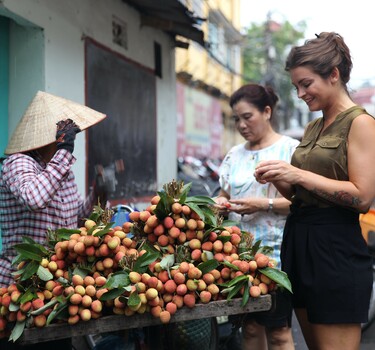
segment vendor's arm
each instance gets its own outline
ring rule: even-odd
[[[61,186],[61,182],[66,178],[75,160],[74,156],[67,150],[62,149],[57,151],[45,168],[41,170],[35,160],[30,156],[23,154],[12,155],[9,160],[5,162],[2,170],[4,181],[7,185],[12,193],[19,202],[27,208],[33,211],[45,208],[47,206]]]

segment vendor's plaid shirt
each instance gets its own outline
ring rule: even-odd
[[[7,286],[13,282],[11,263],[17,252],[11,247],[22,242],[22,236],[27,236],[39,243],[45,244],[47,229],[68,228],[77,228],[79,219],[89,216],[93,201],[92,193],[84,202],[78,191],[71,168],[75,160],[71,153],[63,149],[58,150],[50,162],[46,165],[37,152],[19,153],[9,156],[4,162],[0,179],[0,220],[3,250],[0,256],[0,286]]]

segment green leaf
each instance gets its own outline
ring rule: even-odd
[[[47,250],[46,247],[43,245],[38,243],[35,243],[31,245],[33,246],[40,250],[40,252],[44,254],[43,258],[44,257],[48,256],[49,252],[48,248]]]
[[[235,284],[229,293],[228,292],[227,300],[230,300],[238,294],[242,287],[244,287],[246,283],[246,281],[241,281],[236,284]]]
[[[110,289],[118,288],[122,288],[127,286],[131,284],[128,272],[124,271],[119,271],[112,274],[107,281],[104,287]]]
[[[24,281],[28,279],[35,274],[36,274],[40,265],[38,261],[32,260],[34,261],[29,262],[25,268],[25,269],[21,276],[20,281]]]
[[[147,252],[145,253],[137,259],[134,265],[133,270],[134,271],[141,273],[145,272],[147,269],[149,264],[150,264],[159,258],[160,254],[161,253],[157,253]]]
[[[118,298],[119,301],[124,304],[127,305],[128,299],[129,298],[123,295],[120,295]]]
[[[227,287],[231,287],[236,284],[243,281],[248,281],[248,275],[242,275],[238,276],[233,279],[228,281],[228,282],[221,284],[220,285],[220,286]]]
[[[202,206],[200,206],[201,211],[204,213],[203,220],[204,218],[205,223],[210,225],[213,226],[217,226],[217,217],[214,213],[210,207]]]
[[[197,267],[202,271],[202,275],[211,271],[217,268],[220,264],[216,259],[210,259],[212,260],[208,260],[205,262],[200,263]]]
[[[215,205],[216,202],[211,198],[207,196],[191,196],[186,198],[185,203],[185,204],[189,205],[187,204],[193,203],[198,205],[201,204],[211,205]]]
[[[100,212],[92,212],[89,217],[88,219],[95,221],[97,223],[100,218],[101,214]]]
[[[21,255],[23,254],[17,254],[19,255],[15,256],[11,263],[13,266],[17,266],[21,261],[28,260],[26,259]],[[13,273],[13,275],[16,274],[18,274],[18,271],[17,273]]]
[[[108,223],[104,228],[103,228],[97,232],[96,231],[95,236],[101,237],[105,235],[109,232],[110,232],[113,225],[113,222]]]
[[[169,254],[164,257],[163,258],[160,262],[160,267],[161,265],[162,269],[166,270],[172,267],[173,266],[175,261],[174,254]]]
[[[66,234],[70,234],[70,235],[75,233],[79,233],[82,232],[78,229],[77,229],[60,228],[56,230],[56,233],[59,235]]]
[[[238,246],[238,250],[237,248],[238,253],[243,259],[248,260],[254,257],[254,256],[251,252],[247,246],[246,242],[243,240],[242,239]]]
[[[55,238],[59,241],[69,240],[71,235],[77,233],[79,234],[81,231],[77,229],[73,229],[62,228],[55,230]]]
[[[59,277],[56,281],[58,282],[65,287],[67,287],[71,284],[70,283],[68,280],[61,276],[62,277]]]
[[[261,244],[261,240],[256,241],[253,245],[251,250],[251,254],[254,256],[259,249]]]
[[[231,236],[220,236],[220,234],[217,238],[217,239],[222,241],[224,243],[229,242],[231,238]]]
[[[100,299],[102,301],[112,300],[115,299],[124,293],[125,289],[123,288],[115,288],[111,290],[101,295]]]
[[[32,244],[25,243],[21,243],[13,246],[16,251],[23,256],[25,260],[28,259],[34,260],[40,262],[42,259],[46,254],[47,250],[45,249],[41,249],[40,246]]]
[[[152,253],[156,253],[160,254],[159,250],[156,249],[154,245],[152,245],[149,241],[145,240],[143,246],[142,244],[142,249],[146,250],[148,252]]]
[[[91,269],[92,268],[81,266],[82,265],[75,267],[72,273],[72,275],[78,275],[84,278],[90,273]]]
[[[10,308],[8,308],[10,312],[15,312],[19,310],[20,306],[19,302],[17,299],[17,303],[10,302],[9,307]]]
[[[189,193],[192,185],[192,182],[189,183],[184,185],[181,191],[180,200],[179,198],[179,203],[184,204]]]
[[[35,298],[36,294],[32,289],[32,287],[29,287],[20,297],[18,302],[21,304],[26,302],[29,301],[33,300]]]
[[[199,206],[194,203],[187,203],[189,204],[185,204],[187,205],[202,219],[204,220],[205,219],[205,215],[203,211],[201,210]]]
[[[31,312],[30,314],[33,316],[35,316],[41,314],[46,311],[46,310],[51,309],[60,301],[56,298],[51,300],[40,308]]]
[[[160,199],[155,209],[154,208],[154,213],[157,217],[159,220],[163,220],[166,216],[168,216],[171,211],[171,206],[173,202],[173,198],[171,198],[165,191],[161,191],[156,193],[159,195]]]
[[[141,301],[140,297],[139,297],[138,293],[134,292],[130,294],[127,304],[129,305],[127,306],[137,306]]]
[[[36,244],[36,243],[33,239],[28,236],[22,236],[22,241],[23,243],[32,244]]]
[[[293,293],[291,283],[286,273],[285,272],[275,268],[267,267],[265,268],[258,269],[260,272],[269,278],[274,281],[279,285],[285,288],[290,292]]]
[[[262,253],[264,253],[262,254],[268,255],[272,254],[274,249],[272,247],[268,246],[263,246],[257,251]]]
[[[239,268],[235,265],[225,260],[221,263],[223,264],[232,269],[232,270],[239,271]]]
[[[214,255],[212,251],[203,250],[202,255],[202,260],[204,260],[203,257],[205,257],[205,261],[213,260],[214,259]]]
[[[46,268],[40,265],[39,266],[37,270],[37,274],[39,278],[43,281],[48,281],[53,279],[53,276],[51,272]]]
[[[70,229],[64,228],[60,228],[56,230],[55,229],[55,234],[57,239],[61,241],[62,240],[69,240],[71,235],[75,233],[80,233],[81,231],[77,229]]]
[[[25,328],[26,322],[26,320],[25,320],[21,322],[17,321],[14,327],[13,328],[9,338],[9,342],[10,341],[16,342],[16,341],[22,334]]]
[[[249,299],[249,295],[250,296],[248,288],[245,287],[245,291],[244,291],[241,303],[241,306],[244,307],[247,303]]]
[[[52,310],[52,312],[48,315],[46,323],[46,326],[48,326],[54,319],[58,317],[58,315],[62,313],[67,307],[68,309],[68,304],[67,300],[60,300],[60,302],[58,306]]]

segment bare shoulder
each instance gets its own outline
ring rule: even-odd
[[[368,142],[375,143],[375,118],[368,114],[364,113],[359,115],[353,120],[352,125],[350,129],[349,136],[349,141]]]
[[[365,113],[358,115],[353,121],[352,125],[351,130],[355,132],[355,131],[366,132],[365,128],[366,130],[368,127],[370,132],[375,130],[375,117]]]

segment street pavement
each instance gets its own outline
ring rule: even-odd
[[[361,343],[360,350],[374,350],[375,348],[375,320],[372,321],[372,322],[362,333]]]
[[[375,350],[375,320],[362,332],[361,344],[360,345],[360,350]],[[292,325],[292,329],[295,346],[295,350],[308,350],[308,347],[307,347],[297,320],[293,313]]]

